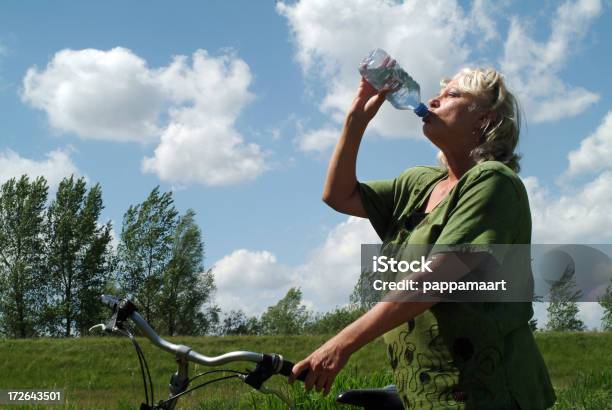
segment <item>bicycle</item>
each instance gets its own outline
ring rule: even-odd
[[[100,330],[110,333],[118,333],[129,337],[137,353],[144,387],[145,401],[140,405],[140,410],[173,410],[181,396],[210,384],[231,379],[238,379],[262,393],[275,395],[291,409],[296,408],[293,399],[280,390],[264,386],[265,382],[274,375],[290,376],[294,365],[291,361],[284,359],[282,355],[274,353],[269,354],[244,351],[233,351],[214,357],[208,357],[197,352],[185,345],[178,345],[162,339],[138,312],[136,306],[127,298],[121,299],[108,295],[101,295],[100,300],[112,310],[113,314],[107,322],[93,326],[88,331]],[[153,386],[148,366],[143,353],[134,336],[134,329],[129,325],[128,318],[157,347],[175,355],[178,369],[171,375],[168,398],[155,403]],[[394,385],[379,389],[366,389],[350,390],[335,397],[338,403],[350,404],[362,407],[367,410],[376,409],[399,410],[403,408]],[[239,371],[231,369],[215,369],[200,373],[189,379],[188,366],[189,361],[210,367],[218,366],[233,362],[248,362],[257,364],[253,370]],[[189,384],[196,379],[214,373],[230,373],[228,375],[209,380],[189,389]],[[303,371],[296,380],[304,381],[309,371]]]

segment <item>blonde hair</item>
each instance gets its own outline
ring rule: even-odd
[[[514,152],[519,140],[520,126],[520,110],[517,99],[506,87],[503,75],[492,68],[482,69],[463,68],[453,79],[444,79],[440,82],[443,88],[452,80],[456,80],[460,90],[476,97],[482,102],[478,106],[485,110],[491,110],[494,114],[494,119],[483,122],[482,133],[479,145],[470,152],[470,156],[478,163],[490,160],[500,161],[517,173],[520,171],[519,161],[521,157]],[[443,167],[447,167],[446,158],[441,150],[438,154],[438,159]]]

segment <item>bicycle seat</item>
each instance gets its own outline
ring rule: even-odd
[[[367,410],[379,409],[382,410],[403,410],[404,408],[401,400],[395,385],[389,385],[382,388],[372,389],[359,389],[349,390],[340,394],[336,398],[336,402],[344,404],[359,406]]]

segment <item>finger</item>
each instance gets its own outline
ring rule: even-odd
[[[374,96],[366,103],[365,110],[374,114],[379,110],[382,105],[386,100],[385,97],[388,91],[384,91],[379,93]]]
[[[377,111],[379,110],[382,105],[385,101],[385,97],[380,94],[379,93],[376,97],[376,98],[373,103],[373,108]]]
[[[391,91],[387,89],[379,92],[378,91],[377,98],[377,103],[379,107],[383,104],[386,99],[386,95]]]
[[[304,384],[306,391],[310,391],[315,384],[319,375],[320,374],[316,371],[311,369],[307,375]]]
[[[365,77],[361,76],[360,82],[360,86],[364,88],[366,91],[371,92],[376,92],[376,89],[369,83]]]
[[[370,96],[374,95],[379,91],[363,77],[361,77],[360,87],[360,91],[359,94],[363,96]]]
[[[392,91],[387,89],[388,90],[383,90],[378,93],[378,96],[380,100],[380,105],[382,105],[386,100],[386,96]]]
[[[288,379],[288,383],[291,384],[295,381],[298,376],[299,375],[305,370],[309,368],[309,363],[306,359],[301,361],[294,365],[293,369],[292,367],[292,372]]]
[[[335,378],[335,376],[333,377],[329,377],[326,381],[324,388],[324,395],[328,395],[330,391],[333,384],[333,382]]]
[[[329,377],[330,376],[326,373],[320,373],[319,377],[317,379],[315,386],[316,391],[320,393],[321,392],[322,392],[326,384]]]

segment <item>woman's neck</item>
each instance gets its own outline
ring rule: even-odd
[[[474,160],[468,155],[448,155],[445,153],[448,175],[447,177],[448,183],[453,184],[457,182],[464,174],[476,164]]]

